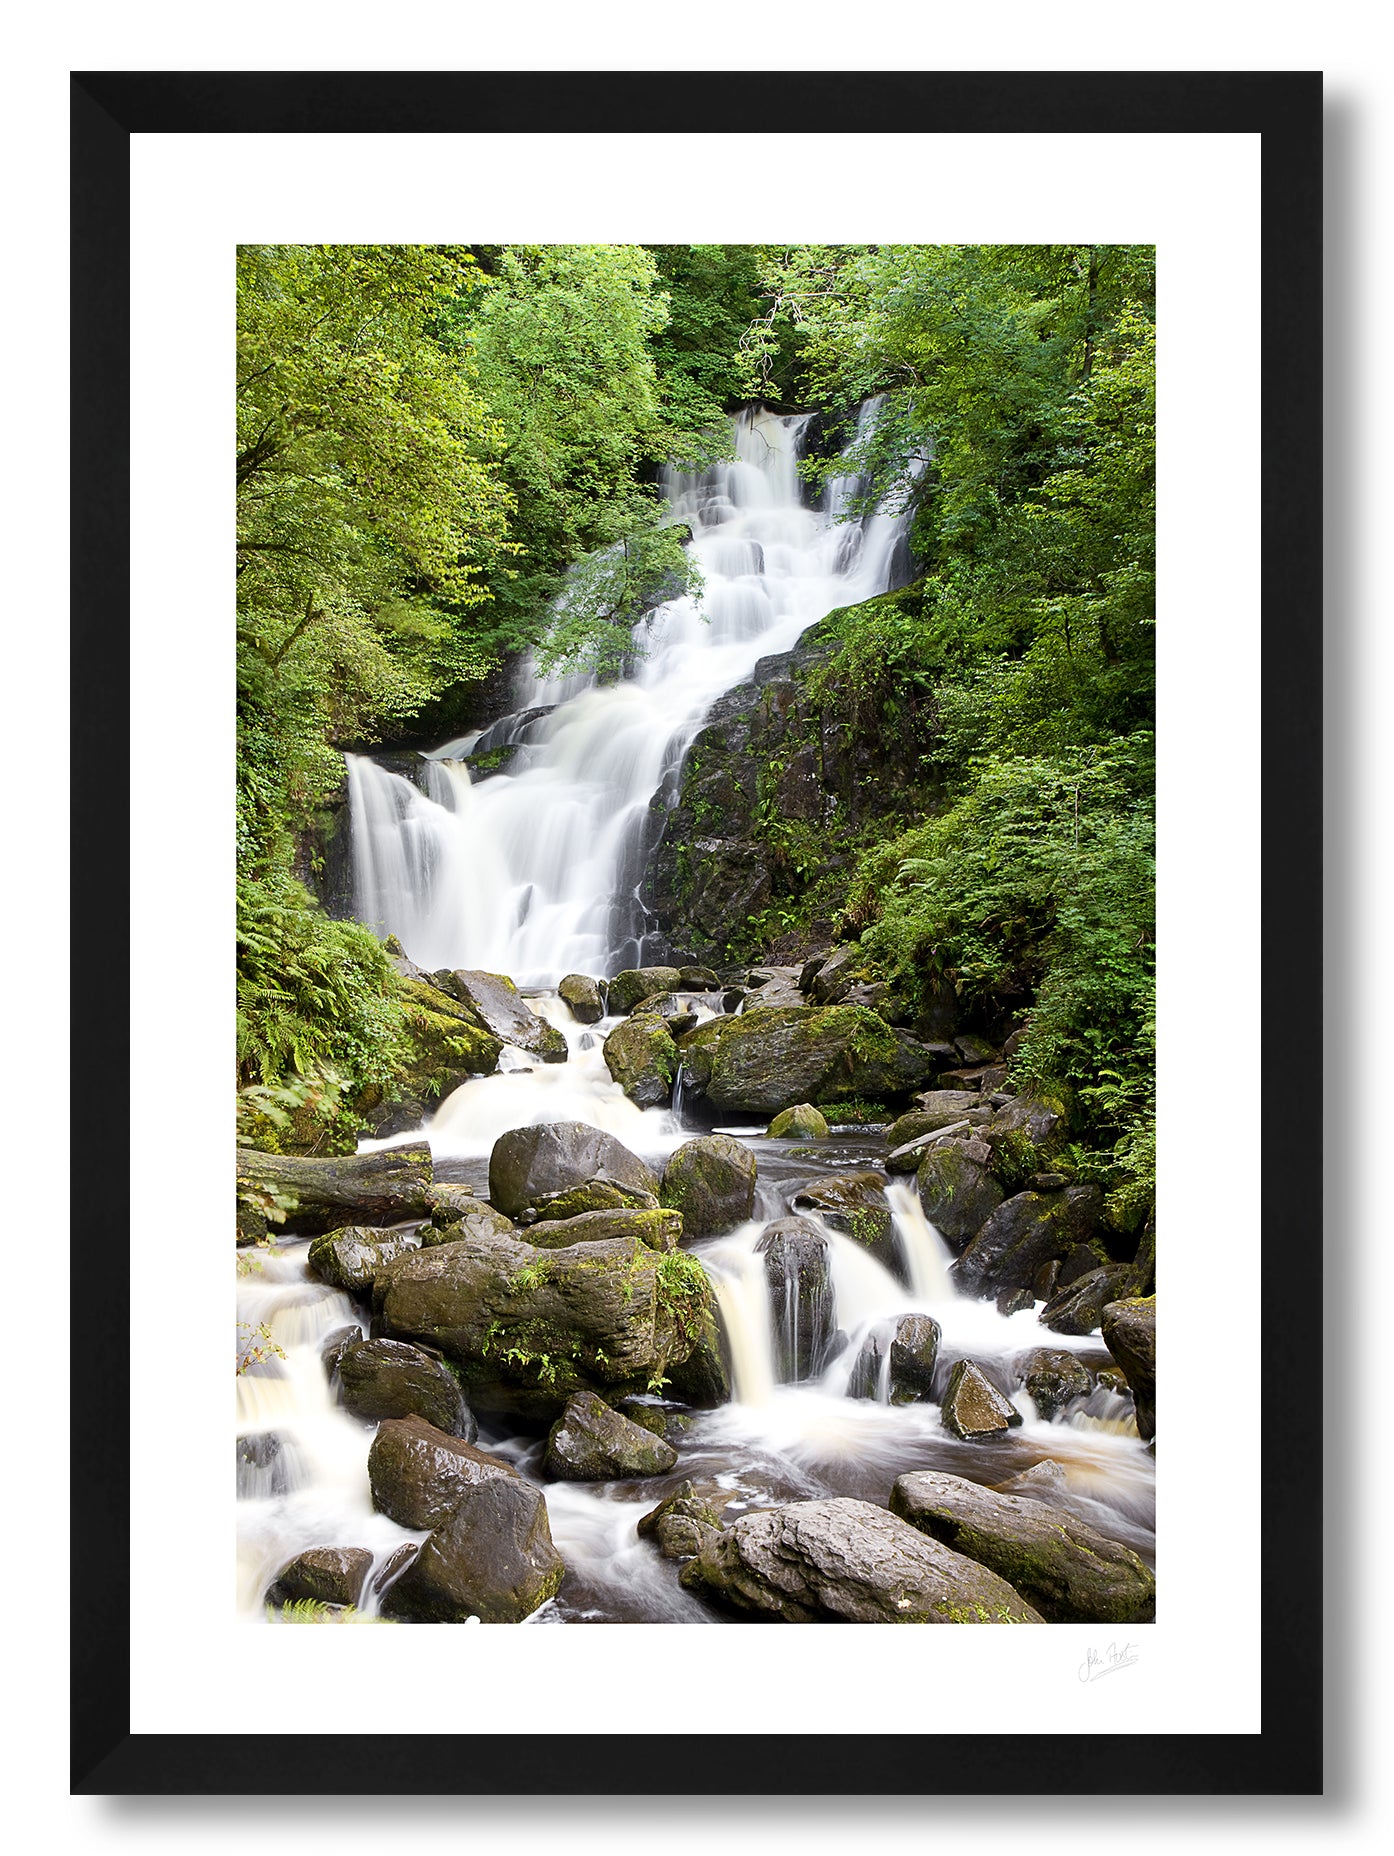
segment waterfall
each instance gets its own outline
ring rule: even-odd
[[[418,783],[363,756],[348,756],[356,915],[381,934],[396,933],[411,958],[424,967],[478,967],[508,973],[522,985],[545,986],[570,970],[607,973],[641,958],[644,919],[637,895],[650,842],[653,798],[676,771],[715,699],[752,675],[759,658],[789,650],[809,626],[834,609],[886,590],[908,518],[879,512],[843,520],[862,484],[854,477],[830,479],[819,510],[804,503],[797,467],[797,446],[808,415],[778,415],[758,406],[743,411],[733,422],[734,459],[695,473],[666,469],[662,481],[672,517],[688,524],[704,590],[655,607],[634,629],[632,675],[605,687],[583,673],[547,678],[524,666],[514,715],[419,759]],[[455,755],[511,748],[506,768],[474,784]],[[856,436],[864,439],[879,415],[880,400],[861,407]]]

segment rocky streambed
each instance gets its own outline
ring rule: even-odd
[[[497,1051],[492,1072],[469,1076],[419,1129],[391,1126],[391,1104],[358,1155],[335,1160],[239,1152],[239,1599],[249,1618],[486,1622],[1144,1622],[1152,1617],[1155,1308],[1150,1247],[1110,1230],[1097,1190],[1070,1177],[1065,1104],[1010,1092],[1002,1049],[970,1036],[934,1045],[886,1022],[837,951],[798,970],[635,969],[607,981],[569,974],[557,991],[525,997],[497,974],[404,972]]]

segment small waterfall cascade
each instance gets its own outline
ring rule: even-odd
[[[680,764],[715,698],[752,675],[759,658],[788,650],[826,612],[887,590],[904,540],[906,516],[877,513],[844,519],[859,480],[832,478],[818,509],[806,505],[796,463],[806,415],[782,415],[752,406],[733,421],[733,459],[698,472],[665,471],[663,485],[673,520],[688,524],[704,590],[655,607],[634,629],[632,675],[604,687],[585,674],[545,677],[525,668],[517,692],[518,711],[489,728],[419,757],[413,781],[367,757],[347,755],[356,915],[382,935],[394,932],[419,966],[501,970],[526,987],[552,984],[569,970],[608,974],[641,958],[645,917],[637,898],[652,826],[651,803]],[[511,749],[506,767],[473,785],[460,755]],[[881,410],[875,399],[859,411],[857,436],[864,439]]]

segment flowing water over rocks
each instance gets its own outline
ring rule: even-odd
[[[417,1268],[416,1249],[492,1242],[533,1258],[507,1287],[547,1277],[524,1209],[513,1238],[480,1236],[496,1213],[459,1224],[460,1208],[489,1197],[489,1158],[502,1135],[539,1124],[582,1123],[615,1138],[660,1178],[670,1155],[697,1133],[680,1071],[670,1107],[640,1107],[612,1077],[603,1045],[622,1017],[577,1015],[556,990],[564,975],[606,978],[642,964],[651,924],[636,897],[672,781],[710,703],[831,609],[881,592],[892,580],[903,524],[885,513],[838,524],[855,485],[835,482],[820,510],[801,500],[795,462],[803,420],[754,409],[735,422],[735,462],[666,483],[674,517],[689,523],[706,590],[657,609],[636,630],[633,675],[611,686],[527,677],[514,717],[418,760],[411,776],[350,755],[356,911],[423,968],[507,973],[522,988],[521,1006],[565,1039],[564,1063],[506,1044],[497,1068],[450,1093],[414,1141],[429,1143],[439,1204],[430,1221],[396,1225],[377,1271],[377,1301],[315,1279],[305,1238],[253,1252],[239,1277],[239,1601],[256,1618],[274,1581],[302,1552],[339,1548],[360,1616],[374,1618],[424,1542],[439,1538],[375,1511],[366,1467],[376,1425],[340,1402],[335,1364],[347,1340],[380,1335],[393,1272]],[[611,1482],[559,1478],[545,1383],[513,1412],[479,1407],[473,1452],[543,1490],[546,1516],[527,1516],[529,1567],[564,1564],[560,1586],[527,1621],[723,1623],[738,1614],[696,1576],[687,1582],[636,1524],[668,1496],[685,1493],[729,1531],[742,1517],[781,1507],[813,1557],[872,1503],[892,1559],[939,1568],[955,1560],[941,1545],[908,1547],[890,1498],[900,1477],[930,1471],[1045,1503],[1152,1563],[1153,1462],[1103,1340],[1044,1330],[1037,1296],[1011,1314],[955,1291],[952,1248],[927,1219],[914,1175],[885,1175],[886,1130],[838,1129],[816,1140],[768,1139],[765,1116],[717,1113],[718,1130],[738,1139],[757,1162],[753,1216],[717,1236],[686,1234],[677,1262],[695,1258],[711,1288],[730,1396],[715,1403],[680,1399],[664,1380],[618,1399],[630,1448],[636,1424],[672,1446],[637,1456],[672,1468]],[[988,1435],[960,1437],[943,1415],[951,1377],[967,1361],[1011,1417]],[[654,1010],[699,1027],[743,1007],[743,988],[671,987]],[[761,1595],[762,1615],[863,1616],[801,1587],[798,1600]],[[1040,1410],[1027,1389],[1028,1360],[1047,1344],[1057,1354]],[[505,750],[506,767],[473,781],[463,756]],[[859,1222],[856,1177],[870,1174],[877,1217]],[[611,1237],[572,1255],[600,1266],[615,1248]],[[635,1237],[643,1284],[666,1277]],[[422,1384],[440,1378],[439,1357],[423,1342]],[[514,1616],[485,1595],[471,1615]],[[385,1611],[426,1617],[419,1595]],[[643,1196],[618,1194],[616,1219]],[[948,1602],[942,1621],[975,1621]]]

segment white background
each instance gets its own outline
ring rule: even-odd
[[[1334,1016],[1326,1065],[1343,1098],[1332,1157],[1335,1254],[1334,1380],[1376,1354],[1378,1294],[1354,1297],[1374,1240],[1365,1221],[1379,1182],[1379,1149],[1343,1132],[1378,1091],[1382,1024],[1376,936],[1387,892],[1373,822],[1388,788],[1387,747],[1378,725],[1389,647],[1375,626],[1379,529],[1368,517],[1391,504],[1380,407],[1389,401],[1379,302],[1388,302],[1386,137],[1366,8],[1170,6],[1164,21],[1110,7],[996,6],[980,26],[920,13],[909,26],[879,8],[762,7],[756,15],[667,18],[633,9],[553,11],[535,6],[511,29],[458,8],[400,5],[390,13],[342,4],[330,8],[242,5],[225,21],[195,22],[184,8],[65,9],[65,24],[19,44],[10,114],[6,420],[9,528],[6,731],[13,743],[9,998],[16,1100],[6,1119],[16,1157],[42,1149],[51,1176],[60,1172],[53,1108],[64,1088],[56,1012],[37,981],[61,970],[65,782],[58,616],[62,609],[66,72],[68,68],[758,67],[763,62],[836,68],[1326,68],[1338,201],[1332,375],[1334,429],[1330,784],[1336,895],[1329,952]],[[741,1829],[777,1846],[796,1821],[792,1806],[516,1804],[495,1821],[486,1807],[321,1802],[139,1805],[65,1800],[60,1483],[36,1506],[25,1478],[26,1506],[11,1522],[11,1699],[23,1705],[23,1767],[10,1793],[59,1820],[74,1848],[238,1840],[282,1833],[313,1849],[365,1844],[398,1826],[412,1834],[516,1835],[528,1810],[541,1837],[612,1847],[660,1834],[677,1850]],[[1229,1840],[1364,1847],[1376,1822],[1383,1721],[1378,1645],[1388,1608],[1372,1551],[1375,1517],[1364,1493],[1379,1481],[1374,1371],[1338,1401],[1346,1420],[1332,1447],[1356,1486],[1339,1490],[1341,1523],[1333,1532],[1334,1805],[1167,1804],[1144,1811],[1131,1801],[909,1804],[869,1834],[971,1833],[981,1848],[1025,1836],[1044,1848],[1077,1847],[1081,1834],[1158,1848],[1206,1823]],[[322,1726],[323,1684],[305,1685],[280,1662],[245,1671],[237,1698],[254,1788],[256,1733]],[[31,1316],[6,1342],[23,1394],[10,1394],[13,1452],[43,1386],[44,1419],[59,1422],[53,1335],[36,1333]],[[1211,1128],[1241,1167],[1253,1152],[1252,1098],[1241,1060],[1227,1075]],[[9,1241],[25,1253],[11,1284],[58,1266],[54,1206],[22,1206]],[[869,1805],[823,1803],[796,1828],[800,1847],[831,1848],[868,1821]],[[162,759],[162,781],[200,748],[210,717],[192,712]],[[79,916],[88,973],[99,973],[100,899],[84,895]],[[102,1078],[75,1078],[76,1125],[102,1110]],[[183,392],[170,404],[169,472],[184,469]],[[849,1683],[827,1682],[826,1730],[844,1731]],[[720,1776],[686,1771],[678,1741],[665,1783],[713,1788]],[[1294,1049],[1294,1082],[1316,1094],[1320,1053]],[[996,1707],[1004,1731],[1024,1727],[1024,1698],[1007,1688]],[[132,1337],[140,1360],[158,1366],[170,1337],[153,1330]],[[191,930],[172,905],[164,928],[174,952]],[[1220,441],[1241,455],[1245,434],[1221,428]],[[186,1620],[195,1607],[182,1591],[168,1602]],[[1226,1420],[1239,1427],[1243,1403],[1225,1400]],[[998,237],[975,226],[934,236]],[[487,1770],[458,1780],[488,1793]],[[924,1783],[952,1789],[928,1761]]]

